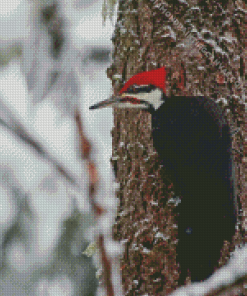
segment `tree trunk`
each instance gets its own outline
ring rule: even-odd
[[[132,76],[137,73],[165,66],[167,72],[166,95],[206,95],[219,103],[225,111],[234,131],[234,145],[236,169],[236,184],[238,191],[238,199],[244,208],[243,187],[243,166],[242,162],[244,110],[242,96],[244,87],[240,82],[244,80],[246,60],[244,56],[244,15],[242,2],[224,1],[194,1],[132,0],[126,1],[120,0],[119,5],[118,18],[113,41],[115,47],[113,64],[108,70],[108,75],[113,81],[114,92],[117,93],[126,81]],[[122,266],[123,281],[126,295],[163,295],[169,293],[176,288],[179,274],[176,258],[176,238],[177,234],[176,217],[176,198],[179,194],[179,188],[174,188],[168,171],[161,171],[158,156],[153,147],[151,133],[151,116],[144,111],[122,109],[114,111],[115,117],[113,135],[113,156],[112,161],[117,180],[120,184],[118,195],[120,202],[119,213],[114,231],[116,239],[124,242],[125,250]],[[220,262],[222,264],[226,261],[228,252],[226,247]],[[235,237],[234,245],[240,242],[239,232]]]

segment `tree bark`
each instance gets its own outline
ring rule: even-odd
[[[236,168],[236,182],[239,203],[245,210],[243,191],[244,178],[243,167],[244,105],[242,98],[244,86],[240,82],[244,80],[246,60],[244,53],[244,6],[243,2],[194,0],[193,1],[133,0],[126,1],[121,0],[119,4],[118,19],[113,39],[114,47],[113,64],[108,70],[108,77],[112,79],[115,95],[132,75],[165,66],[167,73],[167,95],[206,95],[219,103],[226,113],[234,132],[233,139]],[[112,163],[120,186],[118,197],[120,201],[119,213],[114,229],[115,239],[123,241],[126,250],[122,261],[122,275],[126,295],[166,295],[176,288],[179,275],[178,266],[176,262],[176,238],[177,234],[176,217],[176,198],[179,194],[179,188],[174,188],[168,172],[162,171],[157,154],[152,144],[151,129],[151,116],[144,111],[128,110],[114,110],[113,149]],[[225,263],[229,254],[229,246],[225,246],[220,265]],[[234,240],[235,245],[242,241],[238,230]],[[244,224],[244,216],[240,221]]]

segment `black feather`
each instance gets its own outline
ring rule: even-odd
[[[180,283],[184,282],[189,269],[192,281],[199,281],[204,280],[213,273],[214,269],[220,257],[220,252],[225,239],[230,241],[235,232],[236,217],[232,154],[230,129],[226,119],[220,107],[211,99],[204,97],[179,97],[164,97],[165,103],[157,110],[152,110],[153,139],[154,145],[164,166],[170,173],[177,188],[181,191],[182,197],[181,203],[178,207],[178,239],[177,256],[181,271]]]

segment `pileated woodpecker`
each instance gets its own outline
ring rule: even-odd
[[[212,274],[219,259],[224,240],[230,241],[235,232],[236,216],[233,171],[233,165],[230,128],[220,107],[209,98],[201,96],[175,96],[167,97],[165,87],[166,72],[164,67],[158,69],[137,74],[131,78],[120,91],[119,96],[114,96],[91,107],[93,109],[111,106],[122,108],[138,108],[147,110],[152,116],[152,133],[154,146],[164,167],[169,170],[174,183],[181,193],[181,202],[178,208],[178,237],[177,256],[181,271],[179,283],[184,283],[189,269],[192,282],[204,280]]]

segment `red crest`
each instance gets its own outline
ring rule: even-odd
[[[120,91],[120,94],[126,91],[130,86],[134,84],[139,85],[153,85],[163,90],[164,93],[166,93],[166,72],[165,67],[164,67],[157,69],[140,73],[137,74],[133,76],[128,80]]]

